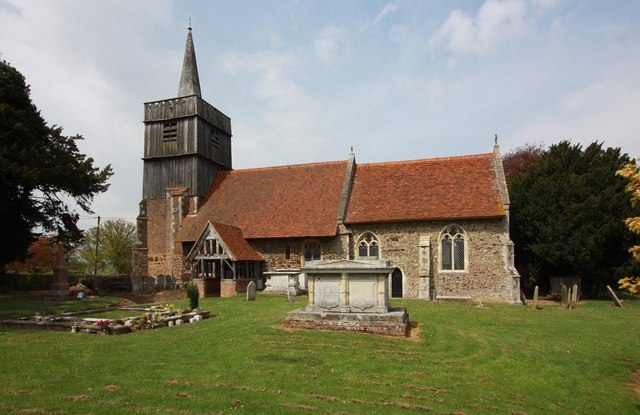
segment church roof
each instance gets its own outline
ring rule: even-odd
[[[206,200],[199,210],[198,215],[186,217],[178,234],[178,240],[187,241],[195,241],[208,221],[233,225],[242,229],[242,234],[246,239],[292,237],[311,237],[334,236],[337,230],[337,220],[347,161],[330,162],[241,170],[221,171],[217,173]]]
[[[381,163],[361,164],[357,165],[353,186],[344,223],[360,223],[423,220],[444,220],[504,217],[505,212],[494,167],[494,153],[466,156]]]
[[[201,92],[198,72],[195,51],[193,40],[191,27],[189,26],[181,75],[178,93],[177,97],[180,97],[194,95],[201,97]]]

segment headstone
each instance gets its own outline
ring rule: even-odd
[[[561,305],[565,308],[567,308],[568,304],[568,291],[566,285],[562,284],[561,287]]]
[[[64,249],[62,243],[58,247],[57,258],[57,262],[53,269],[54,276],[53,281],[49,293],[50,296],[55,297],[68,297],[69,293],[68,274],[68,268],[65,261],[64,256]]]
[[[289,289],[288,292],[288,299],[290,303],[294,303],[295,301],[296,294],[294,290],[293,289]]]
[[[577,304],[578,300],[578,285],[576,284],[574,284],[572,288],[572,295],[571,300],[574,305]]]
[[[574,304],[573,304],[572,300],[573,296],[573,292],[572,288],[569,288],[567,294],[567,301],[566,308],[568,309],[572,309]]]
[[[537,309],[539,308],[538,303],[538,299],[539,287],[536,285],[534,289],[533,300],[533,309]]]
[[[623,306],[621,302],[615,293],[609,285],[607,285],[607,288],[616,306],[623,308]]]
[[[254,301],[256,298],[256,285],[255,281],[251,281],[247,286],[246,297],[247,301]]]

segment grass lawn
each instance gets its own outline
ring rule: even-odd
[[[80,301],[74,298],[70,298],[64,301],[54,301],[42,300],[46,295],[31,295],[27,294],[17,295],[5,295],[0,296],[0,320],[28,316],[32,316],[38,313],[44,315],[53,314],[57,314],[65,312],[74,312],[107,307],[115,306],[123,300],[121,298],[113,297],[103,297],[91,299],[87,299]]]
[[[419,323],[418,340],[395,339],[356,333],[309,331],[287,331],[278,327],[287,311],[304,306],[305,298],[292,305],[283,297],[259,296],[255,302],[246,302],[242,297],[201,299],[201,307],[211,310],[217,316],[194,324],[117,336],[81,335],[59,332],[0,329],[0,376],[4,381],[0,393],[0,413],[163,414],[275,413],[280,414],[385,414],[430,412],[436,414],[637,414],[640,407],[639,384],[633,384],[634,375],[640,377],[640,303],[625,302],[625,309],[614,308],[611,302],[590,301],[570,311],[552,305],[536,312],[519,306],[448,303],[434,304],[418,300],[393,301],[394,306],[407,306],[412,321]],[[0,301],[0,314],[5,315],[14,304],[4,297]]]

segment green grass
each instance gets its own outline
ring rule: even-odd
[[[32,316],[39,312],[41,315],[58,314],[65,312],[74,312],[107,307],[115,306],[123,300],[121,298],[113,297],[104,297],[89,299],[79,300],[72,298],[62,301],[54,301],[44,300],[45,296],[41,295],[36,296],[32,295],[19,295],[15,296],[3,295],[0,298],[0,320],[21,317],[25,317]]]
[[[418,300],[393,301],[395,306],[407,306],[412,321],[419,323],[419,340],[395,339],[364,334],[305,330],[287,331],[279,327],[287,311],[304,306],[304,299],[292,305],[285,298],[260,296],[255,302],[246,302],[241,296],[227,299],[201,299],[201,307],[211,310],[217,316],[195,324],[118,336],[76,335],[59,332],[6,330],[0,336],[0,376],[4,381],[0,393],[0,413],[163,414],[273,413],[282,414],[314,413],[323,414],[408,414],[428,411],[435,414],[638,414],[640,396],[633,389],[633,372],[640,370],[640,304],[627,302],[624,309],[617,309],[608,302],[589,302],[571,311],[552,305],[538,311],[516,306],[488,305],[484,308],[462,303],[434,304]],[[0,299],[2,314],[11,305]]]

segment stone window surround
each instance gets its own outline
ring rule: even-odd
[[[456,274],[468,274],[469,264],[468,260],[469,244],[469,239],[467,234],[463,227],[455,223],[450,223],[443,227],[438,237],[438,249],[439,253],[438,264],[438,269],[439,273],[443,274],[447,273]],[[442,264],[443,255],[442,250],[442,240],[445,234],[448,234],[448,229],[453,226],[458,228],[463,238],[464,244],[464,269],[443,269]],[[453,243],[452,245],[452,257],[453,255]]]
[[[301,247],[301,251],[300,256],[301,266],[304,266],[306,261],[305,256],[305,251],[307,246],[313,244],[317,244],[320,252],[319,253],[319,258],[317,258],[321,260],[323,258],[323,254],[322,245],[321,241],[317,239],[306,239],[302,242]]]
[[[382,252],[381,248],[380,239],[374,232],[369,231],[365,231],[357,238],[355,248],[355,254],[357,259],[378,259],[382,258]],[[359,256],[359,250],[360,244],[363,240],[365,238],[370,235],[372,237],[372,241],[366,245],[368,253],[372,242],[376,244],[378,249],[378,256]]]

